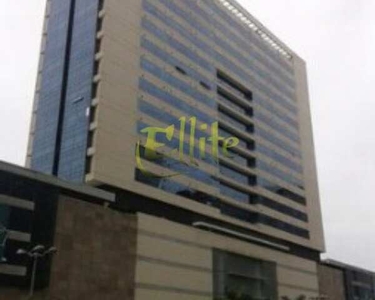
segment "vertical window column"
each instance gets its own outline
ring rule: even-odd
[[[95,123],[96,121],[99,102],[100,76],[101,51],[103,35],[102,33],[104,17],[105,16],[104,7],[104,0],[99,0],[98,5],[98,16],[96,32],[97,32],[96,38],[95,51],[95,56],[93,72],[92,97],[91,95],[92,100],[90,109],[89,110],[89,124],[90,122],[88,137],[86,162],[85,173],[90,174],[92,170],[92,158],[93,154],[91,151],[95,144],[95,140],[96,128]]]

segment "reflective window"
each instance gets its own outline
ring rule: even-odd
[[[234,19],[221,9],[220,9],[215,5],[210,5],[210,9],[217,13],[220,17],[220,18],[225,20],[230,27],[233,27],[236,32],[240,32],[241,36],[248,38],[253,43],[254,43],[270,57],[273,61],[282,66],[282,68],[289,72],[291,74],[295,73],[292,66],[282,57],[277,53],[275,51],[271,50],[269,46],[265,44],[263,40],[262,40],[257,36],[253,33],[237,23]],[[213,18],[209,18],[210,21]],[[202,3],[205,4],[205,2]]]
[[[180,99],[168,92],[158,87],[152,83],[141,77],[140,82],[140,89],[170,105],[186,113],[186,116],[194,116],[198,119],[207,124],[212,124],[215,120],[215,119],[194,107],[188,104],[184,101]]]
[[[194,22],[188,12],[187,12],[182,9],[172,1],[166,0],[158,0],[177,15],[187,21],[192,27],[196,29],[204,35],[211,39],[218,45],[222,48],[227,50],[229,54],[236,58],[243,64],[247,66],[255,71],[265,77],[265,79],[270,80],[272,84],[276,84],[278,88],[286,91],[284,86],[274,81],[274,79],[267,75],[258,67],[250,60],[244,56],[228,43],[221,39],[217,36],[211,33],[211,31],[201,22]],[[226,36],[233,43],[237,43],[239,47],[245,49],[250,47],[242,43],[238,44],[239,39],[236,39],[236,36],[228,32],[228,30],[213,18],[205,13],[202,8],[198,7],[194,1],[186,1],[186,5],[191,9],[205,21],[210,20],[210,22],[215,28]],[[278,75],[277,78],[281,78],[286,77],[277,68],[271,67],[269,61],[265,59],[263,59],[257,52],[259,61],[264,64],[268,67],[270,67],[273,72],[277,72]],[[285,83],[293,86],[293,81],[288,78]],[[256,51],[251,51],[253,49],[249,49],[249,50],[252,53]]]
[[[205,104],[210,107],[214,108],[218,107],[215,100],[196,90],[189,84],[181,80],[166,72],[155,64],[145,58],[141,58],[141,65],[142,69],[152,74],[165,82],[170,85],[191,97],[195,100],[197,100]]]
[[[194,62],[198,65],[207,70],[213,73],[214,69],[213,66],[205,59],[200,56],[193,51],[188,47],[178,41],[174,38],[168,35],[167,33],[160,29],[153,23],[145,18],[143,18],[142,23],[143,28],[147,30],[150,33],[157,37],[164,42]]]
[[[300,211],[292,208],[288,206],[272,200],[265,197],[259,196],[258,198],[259,204],[260,204],[267,207],[284,214],[293,217],[302,221],[306,222],[308,221],[308,217],[306,213]]]
[[[220,127],[219,129],[219,133],[221,137],[228,138],[235,136],[237,136],[232,133],[231,133],[227,130]],[[239,140],[239,146],[242,148],[247,149],[248,147],[248,145],[246,141],[242,139],[237,137]]]
[[[162,190],[166,192],[187,198],[204,204],[211,205],[217,202],[217,198],[204,193],[193,189],[185,185],[176,182],[168,178],[158,178],[146,176],[140,171],[136,169],[135,179],[140,182]]]
[[[299,135],[291,131],[285,126],[280,125],[278,122],[275,122],[274,118],[266,116],[266,115],[262,113],[258,110],[255,110],[254,117],[256,119],[269,126],[280,134],[294,142],[298,144],[300,143],[300,139]]]
[[[150,103],[140,99],[138,101],[138,107],[140,111],[164,123],[168,126],[175,125],[175,129],[180,129],[180,118],[176,117],[171,114],[164,111],[155,106]],[[195,138],[198,139],[202,137],[207,138],[211,135],[207,132],[201,131],[202,130],[195,129]],[[186,115],[185,134],[190,134],[192,129],[188,117]],[[185,116],[180,116],[183,117]]]
[[[206,52],[208,55],[213,57],[227,68],[235,73],[239,76],[254,83],[260,89],[268,96],[295,113],[297,112],[296,107],[285,99],[285,97],[279,95],[268,88],[268,85],[261,82],[253,75],[251,75],[243,70],[243,68],[238,67],[232,63],[229,59],[213,49],[211,49],[208,45],[189,33],[186,29],[180,26],[174,21],[160,11],[158,11],[156,7],[152,7],[151,4],[144,0],[145,9],[150,6],[153,8],[148,11],[156,17],[157,17],[163,22],[167,24],[199,48]],[[193,27],[195,24],[190,17],[185,20],[190,23]],[[173,3],[169,2],[169,7],[173,6]]]
[[[233,64],[227,57],[223,55],[218,52],[215,52],[215,56],[216,60],[222,64],[226,69],[231,71],[236,74],[240,77],[249,82],[253,82],[255,86],[270,98],[277,102],[288,110],[297,115],[297,110],[296,106],[292,104],[283,97],[272,91],[267,87],[267,85],[259,81],[255,76],[248,73],[241,68]]]
[[[203,171],[196,167],[187,164],[176,159],[159,154],[159,158],[150,160],[145,157],[145,151],[144,147],[140,147],[140,155],[142,159],[145,159],[155,164],[168,169],[174,172],[174,173],[183,175],[191,178],[200,182],[202,182],[208,185],[214,186],[218,187],[218,182],[214,179],[212,175]]]
[[[254,103],[260,106],[264,109],[271,113],[272,113],[273,116],[278,118],[286,122],[297,130],[299,130],[299,126],[298,122],[290,117],[282,111],[281,111],[273,104],[271,100],[266,97],[261,96],[258,94],[254,94],[253,99]]]
[[[240,202],[245,203],[249,203],[250,201],[250,197],[247,193],[237,190],[234,188],[222,182],[220,184],[220,193],[228,197]]]
[[[298,179],[291,175],[261,160],[257,160],[257,167],[261,170],[282,180],[289,183],[290,184],[299,188],[300,189],[304,189],[304,185],[302,180]]]
[[[273,144],[287,152],[293,156],[300,158],[301,158],[301,151],[292,146],[288,143],[275,136],[274,134],[270,133],[263,129],[258,126],[257,126],[254,131],[256,135],[257,135]]]
[[[285,232],[298,236],[303,238],[308,239],[310,238],[310,234],[308,230],[292,225],[266,215],[263,214],[259,216],[259,222],[264,224],[278,229]]]
[[[232,169],[222,164],[220,164],[220,173],[225,176],[232,180],[237,181],[235,182],[241,183],[245,185],[248,185],[251,180],[249,179],[249,175],[247,175],[243,174],[238,171]],[[252,181],[254,181],[253,179]]]
[[[257,151],[270,158],[274,160],[288,168],[298,173],[302,174],[303,172],[302,166],[298,163],[292,161],[276,151],[269,148],[257,142],[256,147]]]
[[[244,124],[240,121],[239,121],[233,117],[230,116],[226,113],[221,110],[219,112],[219,116],[220,120],[223,120],[227,122],[233,126],[237,129],[243,131],[247,131],[247,125]]]
[[[143,0],[143,6],[146,11],[169,27],[174,29],[176,31],[182,36],[190,42],[195,45],[199,48],[203,50],[206,54],[211,55],[211,47],[206,43],[196,38],[187,31],[185,27],[184,27],[161,11],[148,0]],[[174,4],[168,0],[168,7],[174,7]],[[191,15],[188,19],[191,20]]]
[[[211,83],[209,79],[192,68],[174,57],[174,56],[169,53],[166,52],[156,45],[147,39],[143,37],[141,41],[141,46],[145,49],[149,50],[148,51],[169,64],[174,67],[178,68],[179,69],[183,69],[185,74],[188,75],[193,78],[199,82],[203,82],[208,85],[208,89],[212,89],[213,83]]]
[[[276,263],[263,261],[215,249],[213,253],[214,294],[214,299],[241,299],[245,300],[250,299],[266,299],[273,300],[277,298],[277,286]]]
[[[157,136],[157,141],[164,144],[171,149],[179,149],[180,145],[178,138],[173,138],[172,140],[168,140],[164,134],[161,134]],[[194,151],[193,156],[196,160],[201,160],[207,163],[207,164],[216,165],[218,164],[216,160],[213,158],[212,153],[208,152],[208,149],[204,158],[200,158],[200,152],[198,147],[194,147]],[[139,134],[142,129],[152,126],[142,122],[138,121],[137,124],[137,130]],[[187,156],[189,153],[189,146],[191,146],[187,143],[183,143],[183,151]]]
[[[248,162],[253,160],[254,159],[247,158],[239,154],[231,149],[228,149],[228,152],[230,156],[230,159],[234,161],[240,165],[243,166],[252,166],[255,164],[253,163]]]
[[[306,205],[306,198],[302,196],[290,191],[287,189],[269,181],[259,176],[257,178],[257,184],[271,192],[272,192],[278,195],[291,200],[298,203]]]
[[[238,47],[246,50],[253,55],[256,59],[282,79],[289,85],[293,88],[295,87],[295,83],[293,79],[294,73],[293,69],[288,65],[279,65],[277,61],[274,61],[274,54],[276,54],[263,46],[264,42],[260,45],[258,41],[253,42],[252,39],[253,39],[252,34],[248,32],[244,36],[241,31],[240,36],[238,36],[232,32],[238,32],[235,27],[239,25],[236,24],[231,30],[228,30],[232,27],[223,25],[205,11],[200,7],[193,1],[184,1],[183,4],[188,6],[197,16],[200,16],[200,20],[204,22],[209,22],[208,24],[212,25],[226,37],[229,41],[233,41]],[[258,51],[252,48],[255,43],[265,56],[273,55],[271,57],[264,57],[259,54]],[[283,73],[281,70],[287,71],[287,74]],[[262,51],[263,48],[269,51]],[[280,56],[276,59],[279,60]]]
[[[227,98],[220,95],[218,97],[220,101],[221,102],[225,104],[233,109],[238,112],[244,114],[246,114],[246,109],[236,104],[232,101]]]
[[[98,1],[86,0],[75,1],[74,28],[73,28],[69,62],[69,74],[67,82],[62,133],[58,176],[63,179],[72,181],[81,182],[84,180],[85,170],[85,161],[87,150],[88,132],[89,120],[86,114],[87,107],[90,107],[92,92],[92,78],[94,70],[94,63],[96,35],[97,25]],[[83,98],[83,101],[75,102],[76,98]]]
[[[41,84],[38,108],[36,120],[36,127],[33,145],[33,154],[31,162],[31,168],[35,170],[47,173],[52,175],[55,161],[56,141],[58,132],[61,97],[63,86],[64,71],[65,65],[65,57],[67,46],[69,21],[70,19],[70,1],[56,1],[54,4],[54,13],[50,15],[48,26],[48,37],[44,53],[44,63],[41,76]]]
[[[224,202],[220,203],[220,212],[224,215],[249,223],[256,223],[258,220],[258,213],[255,212],[250,210],[245,210],[232,205],[230,205]]]

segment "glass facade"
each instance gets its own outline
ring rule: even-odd
[[[71,20],[74,10],[74,2],[71,0],[65,1],[51,1],[51,12],[49,18],[48,25],[47,40],[44,53],[44,65],[42,71],[42,80],[40,90],[36,91],[38,94],[39,100],[37,108],[37,113],[35,133],[33,144],[33,154],[31,164],[32,169],[46,173],[53,174],[55,166],[56,152],[58,149],[57,142],[57,138],[60,128],[60,116],[63,102],[62,95],[64,84],[66,84],[65,76],[67,65],[67,52],[69,47],[68,43],[71,30]]]
[[[214,295],[214,299],[262,299],[277,300],[277,285],[276,264],[272,262],[263,261],[215,249],[213,253]]]
[[[92,96],[92,88],[95,48],[95,41],[97,25],[98,0],[80,0],[76,2],[74,18],[70,52],[68,76],[66,86],[65,107],[62,127],[59,162],[58,173],[58,177],[71,181],[82,182],[85,174],[85,159],[87,151],[87,146],[89,122],[89,117],[87,111],[91,104]]]
[[[207,106],[215,108],[216,104],[215,99],[210,98],[205,94],[193,88],[187,83],[164,71],[159,67],[155,64],[145,58],[141,58],[141,65],[142,69],[146,71],[155,76],[169,85],[177,89],[191,98],[199,101]]]
[[[196,37],[189,35],[185,28],[179,26],[169,17],[164,14],[148,1],[143,1],[145,10],[167,24],[183,36],[189,36],[189,41],[209,55],[213,55],[216,61],[235,73],[241,77],[246,79],[258,86],[270,97],[278,100],[286,106],[296,113],[297,109],[293,103],[293,94],[287,92],[287,95],[281,96],[272,91],[268,86],[273,86],[276,88],[274,80],[283,76],[278,76],[272,77],[272,73],[266,74],[254,64],[252,60],[245,61],[241,60],[242,56],[232,47],[222,39],[218,38],[210,29],[213,25],[218,32],[223,32],[228,31],[217,23],[212,15],[206,15],[205,18],[200,18],[198,23],[191,17],[193,16],[179,6],[176,1],[159,0],[169,10],[173,12],[201,34],[221,48],[235,56],[239,64],[246,66],[246,69],[258,74],[264,80],[261,80],[251,75],[243,69],[230,62],[228,58],[211,48],[204,42]],[[201,4],[206,5],[220,17],[227,21],[230,19],[229,26],[234,27],[235,31],[245,32],[244,36],[249,37],[249,32],[245,30],[219,9],[216,5],[211,2],[202,1]],[[293,69],[286,64],[266,46],[259,42],[256,38],[252,37],[252,41],[262,48],[263,51],[269,54],[271,59],[277,58],[277,62],[287,66],[286,68],[291,71]],[[189,1],[188,5],[193,8],[194,12],[201,15],[203,10],[195,1]],[[249,47],[244,48],[240,46],[240,49],[248,49]],[[208,21],[208,26],[203,24]],[[232,41],[233,37],[228,40]]]
[[[72,0],[61,1],[53,0],[51,4],[51,8],[49,16],[46,47],[44,53],[43,67],[41,75],[41,87],[39,91],[39,102],[37,108],[35,135],[33,145],[31,164],[31,168],[48,174],[52,174],[71,181],[82,182],[85,174],[85,160],[87,148],[89,119],[87,112],[91,103],[91,90],[92,86],[97,18],[98,12],[98,0],[82,0],[78,1]]]
[[[178,130],[181,116],[186,118],[185,134],[193,129],[189,122],[189,117],[196,117],[200,124],[207,124],[207,129],[196,129],[194,141],[196,145],[204,138],[207,145],[213,144],[210,128],[211,124],[218,122],[219,136],[225,139],[238,137],[238,146],[229,150],[231,163],[225,163],[224,157],[215,158],[209,150],[200,151],[197,145],[192,153],[197,165],[182,163],[175,157],[167,157],[149,162],[174,172],[185,174],[187,183],[181,184],[173,178],[149,178],[136,169],[136,180],[173,194],[217,206],[223,213],[251,223],[261,223],[295,235],[307,238],[310,234],[301,228],[253,211],[255,204],[266,207],[307,223],[307,217],[302,208],[306,203],[298,120],[298,109],[295,92],[296,86],[293,64],[273,51],[259,36],[242,26],[215,1],[142,0],[143,13],[140,17],[141,34],[139,38],[140,53],[139,64],[141,74],[138,83],[137,104],[137,122],[134,126],[139,137],[146,138],[145,134],[139,131],[156,124],[151,124],[152,120],[166,127],[173,125]],[[41,85],[37,110],[35,139],[33,145],[31,167],[36,170],[55,175],[70,181],[82,182],[90,169],[92,158],[87,159],[87,148],[94,144],[94,132],[88,126],[94,121],[93,112],[101,110],[91,108],[92,101],[98,90],[92,79],[99,69],[99,62],[95,62],[95,53],[98,49],[97,33],[99,29],[98,12],[103,2],[98,0],[73,0],[61,1],[53,0],[49,19]],[[183,146],[187,155],[190,147],[187,140],[171,139],[158,135],[158,140],[172,150]],[[216,190],[216,195],[207,195],[190,187],[189,180],[195,180]],[[221,198],[247,204],[249,210],[242,210],[224,203]],[[278,203],[281,196],[285,201],[288,205]],[[220,140],[219,148],[225,143]]]
[[[143,0],[142,5],[145,13],[141,23],[144,34],[141,35],[141,46],[143,50],[140,64],[143,74],[139,80],[140,97],[138,101],[138,109],[141,116],[146,115],[166,125],[179,124],[179,116],[196,116],[199,121],[208,124],[219,121],[219,135],[224,138],[237,137],[239,142],[235,149],[230,149],[230,160],[240,167],[250,169],[250,173],[241,171],[221,162],[210,161],[211,165],[216,166],[222,180],[213,173],[197,169],[201,166],[183,166],[176,161],[166,158],[151,162],[216,188],[218,193],[237,202],[248,204],[249,209],[245,210],[222,204],[220,197],[204,196],[210,198],[209,204],[220,208],[223,214],[249,222],[261,223],[303,238],[309,238],[309,231],[263,214],[253,212],[251,207],[255,204],[263,206],[304,222],[308,222],[307,214],[294,207],[295,204],[305,205],[303,174],[301,156],[297,106],[295,102],[295,84],[293,67],[284,59],[271,50],[255,35],[241,27],[216,4],[210,1],[189,1]],[[196,194],[205,194],[193,190],[170,179],[149,179],[138,170],[135,180],[196,201]],[[177,116],[145,99],[149,95],[180,111],[183,115]],[[158,141],[166,144],[170,149],[178,148],[178,142],[161,137]],[[281,204],[277,200],[277,196],[290,200],[290,205]],[[262,189],[271,192],[276,198],[272,199],[262,194]],[[198,131],[196,139],[210,137],[207,133]],[[153,124],[138,123],[138,131]],[[207,107],[207,112],[199,108],[193,102],[198,102]],[[245,192],[249,185],[260,192]],[[257,170],[269,175],[273,180],[257,174]],[[182,94],[191,100],[180,99],[175,91]],[[152,77],[162,81],[162,85],[153,82]],[[248,88],[238,81],[251,83]],[[234,181],[236,185],[230,184],[225,180]],[[199,160],[197,150],[193,156]],[[216,96],[212,97],[212,91],[216,92]]]
[[[214,118],[189,104],[184,101],[173,95],[169,92],[157,86],[146,79],[141,77],[139,86],[140,90],[158,99],[175,108],[180,110],[187,116],[195,116],[199,120],[203,122],[208,124],[212,124],[216,120]]]

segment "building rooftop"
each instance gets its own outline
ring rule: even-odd
[[[0,171],[7,172],[44,183],[46,183],[57,187],[88,196],[94,197],[104,201],[115,202],[115,194],[83,184],[79,184],[65,181],[54,176],[48,175],[35,171],[17,165],[11,164],[0,160]]]
[[[292,60],[293,56],[291,52],[285,44],[283,43],[268,30],[245,9],[235,0],[219,0],[219,4],[220,3],[229,11],[240,20],[240,21],[257,34],[272,48],[287,59]]]
[[[375,272],[374,271],[366,270],[366,269],[351,265],[338,261],[331,259],[324,259],[326,260],[322,260],[322,262],[323,264],[338,268],[343,269],[348,269],[350,270],[362,272],[371,275],[375,276]]]

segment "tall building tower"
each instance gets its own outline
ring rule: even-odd
[[[136,299],[150,299],[155,291],[164,299],[204,299],[239,293],[261,299],[275,299],[279,296],[319,295],[316,264],[324,246],[305,62],[234,0],[48,0],[27,160],[28,167],[72,181],[81,182],[118,192],[117,208],[127,211],[147,213],[139,219],[138,249],[141,258],[136,267]]]

